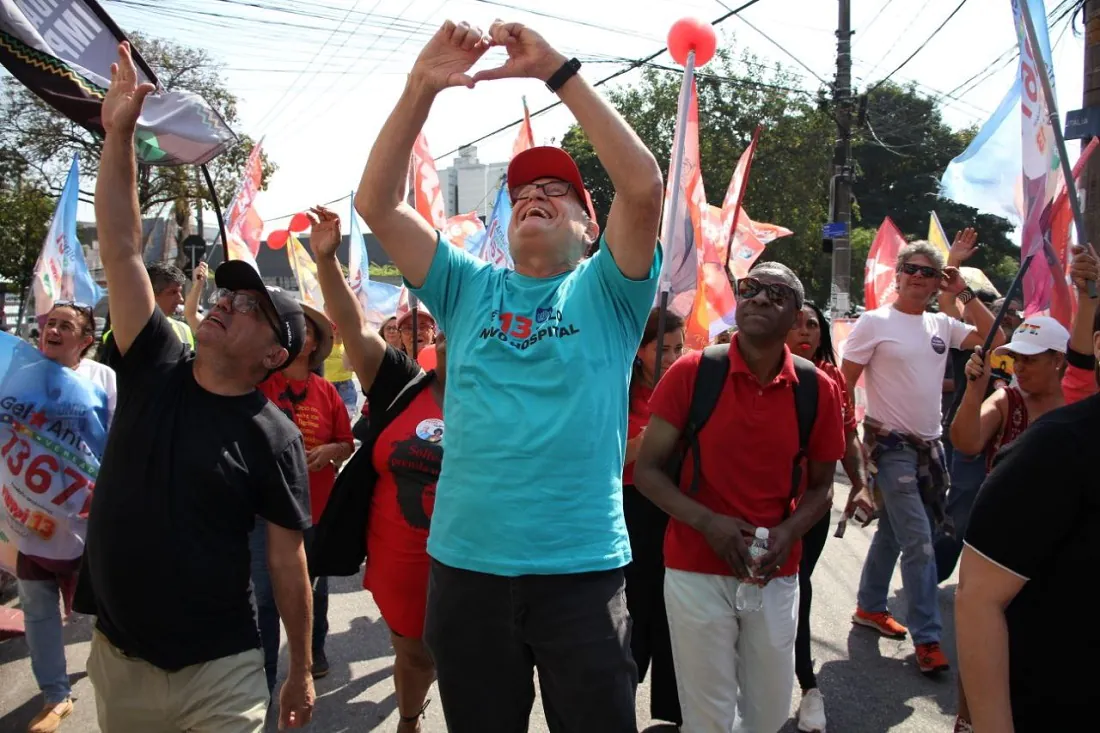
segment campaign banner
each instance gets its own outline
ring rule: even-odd
[[[101,138],[103,134],[101,107],[109,84],[111,64],[118,60],[117,47],[127,37],[96,0],[0,0],[0,62],[12,75],[56,111]],[[150,82],[159,88],[146,98],[135,134],[136,156],[142,164],[169,166],[206,163],[224,151],[237,138],[219,114],[198,95],[182,90],[165,90],[136,48],[132,52],[139,83]]]
[[[108,397],[103,389],[81,375],[44,357],[38,350],[13,336],[0,332],[0,492],[3,508],[0,512],[0,539],[24,554],[55,560],[70,560],[82,555],[89,508],[108,432]],[[10,547],[0,549],[0,558],[10,553]]]

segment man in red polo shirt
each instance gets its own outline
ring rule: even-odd
[[[803,304],[803,287],[794,273],[779,263],[763,263],[737,283],[737,329],[729,349],[730,371],[715,408],[698,435],[701,471],[694,495],[680,490],[691,485],[692,460],[687,461],[678,487],[663,469],[678,449],[688,416],[702,351],[679,359],[659,383],[650,403],[652,416],[636,463],[635,480],[640,491],[672,516],[665,539],[665,596],[685,731],[696,733],[729,733],[739,721],[746,731],[776,732],[788,718],[794,678],[794,646],[797,624],[800,539],[830,507],[835,464],[845,453],[839,388],[818,369],[818,408],[807,446],[807,465],[800,500],[792,502],[792,465],[800,449],[794,395],[797,374],[784,340]],[[734,600],[740,583],[763,582],[763,608],[754,612],[736,612]],[[770,529],[769,552],[754,564],[746,549],[757,526]]]

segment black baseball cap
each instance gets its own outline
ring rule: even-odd
[[[305,314],[299,301],[289,293],[279,288],[266,285],[257,270],[242,260],[229,260],[218,267],[215,272],[215,283],[217,287],[235,291],[244,290],[259,292],[270,305],[276,314],[276,335],[278,343],[288,351],[288,358],[279,368],[284,368],[294,361],[304,345],[306,335]]]

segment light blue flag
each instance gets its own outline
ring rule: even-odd
[[[1003,217],[1016,225],[1020,225],[1021,217],[1017,204],[1017,195],[1022,165],[1021,137],[1022,133],[1020,109],[1022,83],[1018,75],[1012,86],[994,113],[982,127],[967,149],[949,164],[941,180],[941,196],[974,208],[982,212]]]
[[[10,334],[0,333],[0,453],[8,459],[0,462],[0,507],[0,534],[25,554],[56,560],[72,560],[82,555],[88,512],[108,433],[108,398],[105,391],[84,376],[43,356],[37,349]]]
[[[353,194],[350,215],[349,252],[349,284],[366,316],[368,322],[377,327],[396,312],[400,288],[386,283],[375,283],[370,280],[369,269],[369,257],[354,206]]]
[[[79,187],[79,167],[78,156],[74,155],[68,176],[50,225],[41,255],[36,265],[32,283],[36,307],[36,315],[44,316],[57,301],[74,301],[94,306],[105,295],[105,291],[92,278],[85,261],[82,247],[76,236],[76,223]]]
[[[514,263],[511,257],[507,234],[512,214],[512,204],[506,186],[503,182],[498,190],[492,212],[484,232],[467,238],[465,245],[467,250],[476,257],[498,267],[514,269]]]

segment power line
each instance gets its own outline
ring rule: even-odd
[[[948,16],[917,49],[898,66],[885,77],[869,89],[867,93],[875,90],[908,64],[912,59],[916,57],[955,16],[966,4],[969,0],[962,0]]]
[[[823,85],[829,87],[830,83],[816,73],[813,69],[803,62],[785,47],[773,39],[745,18],[739,16],[739,20],[747,25],[775,46],[796,63],[807,71]],[[724,7],[728,7],[721,0],[717,0]]]
[[[893,0],[887,0],[868,24],[860,30],[865,33],[878,21],[885,11],[892,4]]]
[[[593,83],[594,87],[601,86],[654,60],[666,52],[667,48],[662,48],[647,56],[632,62],[625,68],[615,72]],[[509,129],[524,122],[522,117],[474,140],[459,146],[445,153],[433,157],[436,161],[454,154],[463,148],[474,145]],[[740,6],[729,11],[711,22],[712,26],[717,25],[762,1],[760,0],[748,0]],[[560,100],[530,113],[530,117],[535,117],[563,104]]]

